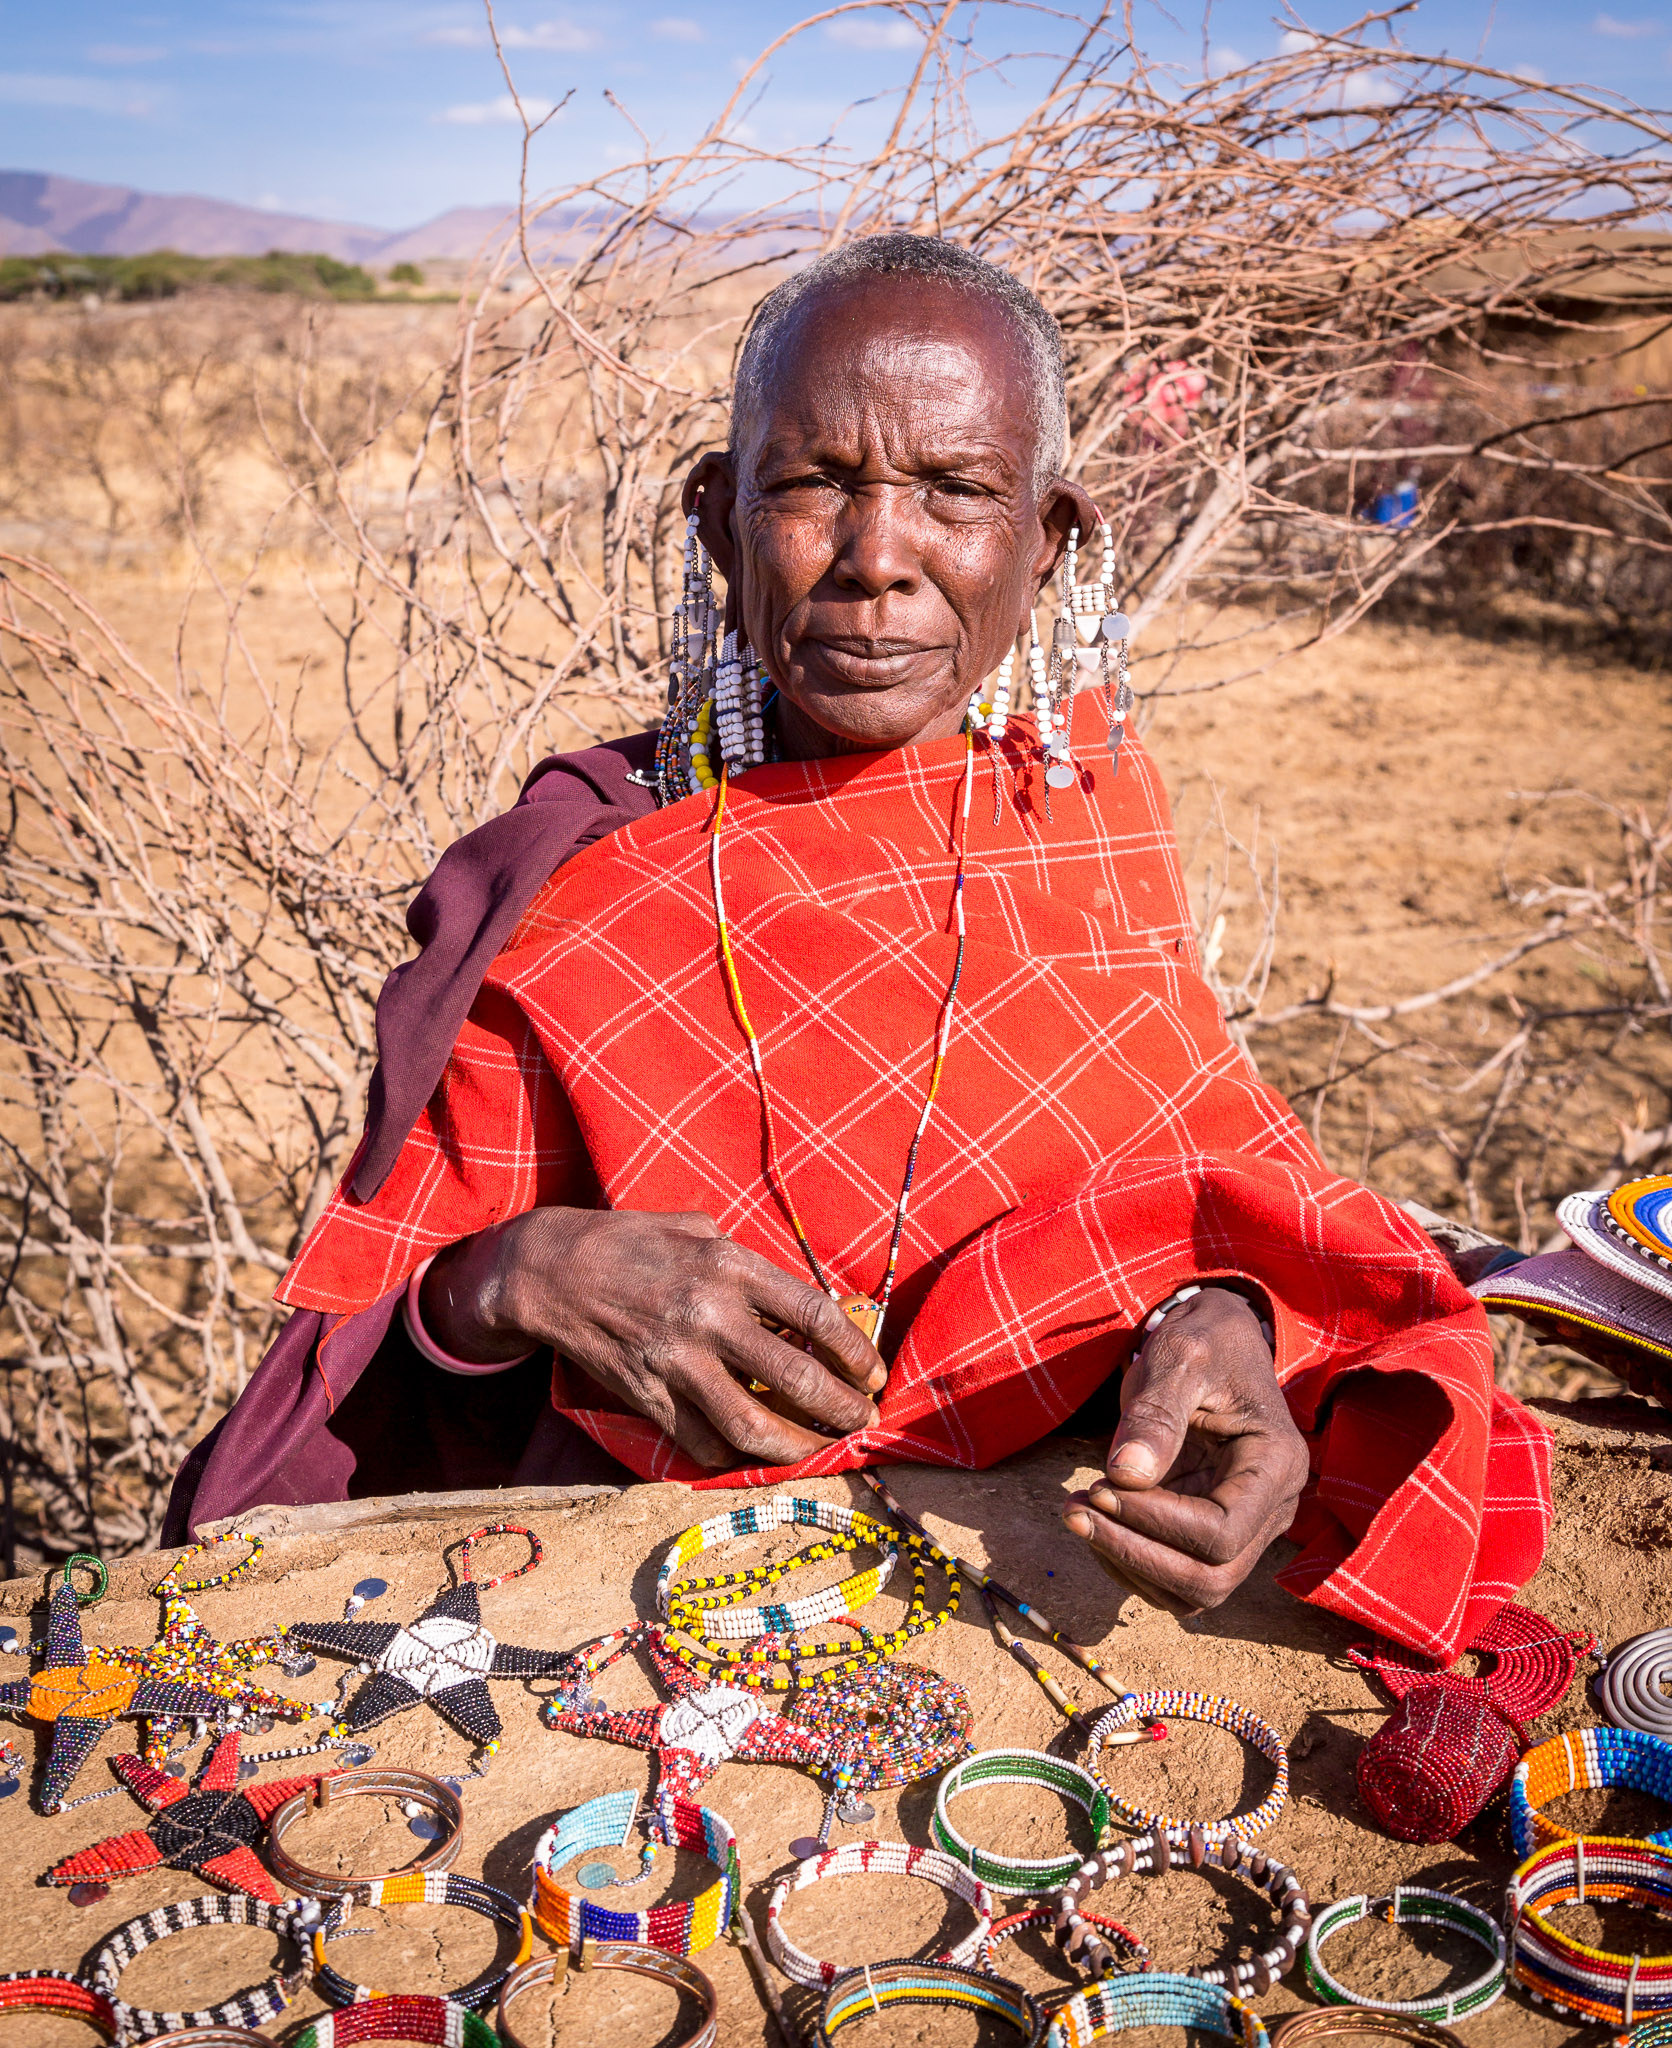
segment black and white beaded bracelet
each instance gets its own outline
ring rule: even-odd
[[[1263,1994],[1292,1967],[1312,1925],[1311,1907],[1294,1873],[1267,1853],[1234,1834],[1214,1845],[1199,1826],[1186,1829],[1160,1829],[1106,1849],[1082,1864],[1062,1890],[1052,1915],[1055,1941],[1071,1964],[1089,1978],[1107,1977],[1120,1967],[1120,1961],[1081,1910],[1085,1897],[1111,1880],[1137,1874],[1161,1874],[1172,1868],[1217,1868],[1238,1876],[1269,1895],[1282,1929],[1273,1947],[1233,1964],[1190,1968],[1188,1976],[1229,1990],[1241,1997]]]
[[[331,1910],[312,1898],[276,1905],[241,1894],[210,1894],[166,1905],[120,1926],[99,1951],[89,1973],[89,1981],[111,2001],[124,2042],[188,2029],[229,2025],[254,2030],[286,2010],[310,1974],[305,1951],[309,1939]],[[296,1970],[277,1972],[263,1984],[240,1991],[216,2006],[192,2012],[164,2012],[129,2005],[116,1994],[121,1974],[136,1957],[155,1942],[194,1928],[243,1925],[265,1928],[292,1941],[302,1957]]]

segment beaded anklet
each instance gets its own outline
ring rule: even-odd
[[[116,1995],[121,1973],[147,1947],[174,1934],[200,1927],[255,1926],[281,1934],[301,1950],[308,1935],[321,1923],[320,1903],[312,1899],[277,1907],[246,1896],[211,1894],[164,1906],[118,1927],[99,1951],[88,1974],[93,1987],[109,1998],[122,2039],[144,2038],[192,2027],[229,2024],[254,2030],[287,2009],[309,1974],[305,1962],[291,1972],[275,1972],[264,1984],[241,1991],[215,2006],[192,2012],[163,2012],[132,2006]]]
[[[1659,1628],[1633,1638],[1609,1654],[1595,1683],[1597,1698],[1607,1719],[1616,1727],[1672,1740],[1672,1697],[1667,1686],[1672,1680],[1672,1628]]]
[[[517,1952],[510,1962],[490,1967],[462,1987],[444,1994],[446,2000],[459,2006],[479,2007],[530,1954],[533,1939],[530,1915],[518,1902],[496,1887],[451,1871],[437,1874],[408,1873],[357,1885],[352,1896],[354,1904],[365,1907],[426,1903],[470,1910],[512,1929],[519,1937]],[[345,1930],[342,1917],[335,1917],[330,1925],[315,1930],[312,1946],[317,1985],[323,1996],[335,2005],[347,2006],[374,1999],[385,2000],[390,1994],[374,1991],[343,1976],[328,1960],[327,1944]]]
[[[681,1957],[699,1953],[729,1929],[738,1907],[740,1888],[737,1845],[731,1825],[712,1809],[674,1796],[662,1795],[650,1811],[652,1839],[643,1855],[647,1871],[658,1841],[692,1851],[719,1867],[719,1879],[691,1901],[670,1901],[636,1914],[615,1910],[576,1896],[557,1882],[554,1873],[576,1855],[590,1849],[625,1847],[642,1810],[639,1792],[628,1788],[593,1799],[572,1810],[541,1837],[534,1851],[533,1917],[543,1932],[565,1949],[589,1940],[650,1946]]]
[[[1302,2048],[1302,2044],[1329,2039],[1377,2037],[1408,2044],[1412,2048],[1465,2048],[1461,2037],[1449,2028],[1389,2010],[1332,2007],[1289,2016],[1272,2036],[1273,2048]]]
[[[1072,1964],[1089,1975],[1105,1976],[1117,1966],[1117,1960],[1097,1937],[1080,1909],[1082,1899],[1112,1878],[1138,1874],[1163,1874],[1171,1868],[1219,1868],[1268,1893],[1282,1926],[1278,1944],[1247,1961],[1188,1970],[1187,1977],[1241,1994],[1264,1995],[1291,1967],[1313,1923],[1309,1903],[1293,1873],[1263,1850],[1232,1835],[1213,1846],[1200,1828],[1188,1830],[1161,1830],[1114,1846],[1082,1864],[1063,1889],[1053,1918],[1059,1945]]]
[[[1648,2014],[1672,2010],[1672,1956],[1618,1955],[1591,1947],[1557,1930],[1546,1916],[1552,1907],[1588,1901],[1616,1901],[1642,1906],[1662,1916],[1672,1909],[1672,1855],[1641,1840],[1611,1837],[1569,1837],[1535,1852],[1514,1871],[1506,1895],[1509,1976],[1534,1999],[1596,2021],[1629,2027]]]
[[[476,2013],[445,1998],[431,1995],[391,1994],[320,2016],[296,2035],[286,2048],[354,2048],[354,2044],[386,2040],[424,2044],[431,2048],[498,2048],[498,2038],[491,2026]]]
[[[1095,1721],[1088,1740],[1087,1765],[1096,1770],[1104,1747],[1115,1735],[1144,1723],[1161,1720],[1184,1720],[1223,1728],[1257,1748],[1275,1767],[1275,1783],[1265,1799],[1246,1813],[1202,1824],[1139,1804],[1110,1790],[1114,1812],[1129,1825],[1145,1830],[1200,1827],[1207,1840],[1217,1842],[1232,1834],[1247,1836],[1264,1832],[1275,1823],[1287,1801],[1289,1785],[1288,1757],[1282,1739],[1269,1724],[1233,1700],[1192,1690],[1163,1690],[1127,1695]]]
[[[695,1962],[649,1946],[628,1943],[587,1941],[582,1947],[579,1966],[582,1970],[620,1970],[644,1976],[695,1996],[703,2008],[703,2021],[675,2048],[713,2048],[718,2029],[718,1995],[710,1978]],[[501,1990],[497,2014],[498,2032],[506,2048],[526,2048],[522,2038],[513,2028],[509,2015],[512,2004],[523,1993],[549,1983],[566,1972],[566,1954],[537,1956],[514,1971]]]
[[[1510,1795],[1510,1824],[1515,1853],[1522,1858],[1547,1845],[1576,1839],[1574,1832],[1549,1819],[1540,1810],[1547,1800],[1579,1789],[1628,1789],[1646,1793],[1672,1805],[1672,1744],[1634,1730],[1603,1727],[1572,1731],[1531,1748],[1514,1770]],[[1660,1848],[1672,1847],[1672,1827],[1639,1837]]]
[[[1039,2048],[1048,2021],[1035,1998],[1018,1984],[977,1970],[906,1960],[865,1965],[845,1973],[828,1990],[813,2036],[818,2048],[826,2048],[836,2034],[852,2023],[897,2004],[960,2008],[994,2015],[1021,2033],[1029,2048]]]
[[[1250,2048],[1270,2048],[1270,2038],[1262,2020],[1240,1997],[1194,1977],[1162,1972],[1112,1978],[1075,1994],[1056,2013],[1045,2036],[1044,2048],[1082,2048],[1113,2033],[1160,2025],[1204,2029]]]
[[[109,2042],[117,2041],[121,2025],[114,2004],[106,1993],[67,1973],[25,1970],[0,1975],[0,2020],[18,2012],[44,2012],[82,2020],[101,2031]]]
[[[1494,1917],[1459,1897],[1419,1886],[1397,1884],[1390,1895],[1374,1899],[1359,1895],[1337,1901],[1322,1910],[1315,1919],[1306,1946],[1306,1974],[1314,1994],[1327,2004],[1377,2008],[1402,2016],[1448,2025],[1482,2012],[1496,2002],[1505,1986],[1506,1944],[1502,1930]],[[1322,1961],[1321,1948],[1336,1932],[1381,1912],[1391,1926],[1423,1925],[1448,1927],[1463,1934],[1489,1952],[1493,1959],[1488,1970],[1458,1991],[1404,2001],[1355,1993],[1331,1974]]]
[[[1081,1853],[1072,1850],[1058,1856],[1040,1859],[1013,1858],[982,1849],[966,1841],[951,1824],[947,1810],[953,1798],[982,1783],[1037,1785],[1056,1791],[1087,1813],[1096,1845],[1104,1840],[1110,1825],[1111,1802],[1105,1787],[1082,1767],[1041,1752],[1019,1749],[983,1751],[955,1766],[941,1781],[931,1825],[936,1844],[994,1890],[1006,1894],[1029,1894],[1058,1888],[1081,1867]]]
[[[993,1919],[992,1900],[986,1885],[963,1865],[939,1851],[892,1842],[868,1841],[848,1844],[807,1859],[778,1881],[767,1908],[768,1947],[781,1970],[796,1983],[816,1988],[830,1985],[854,1966],[815,1959],[794,1946],[782,1930],[781,1915],[789,1897],[830,1877],[858,1874],[888,1874],[912,1876],[935,1884],[970,1906],[977,1920],[975,1929],[939,1960],[961,1968],[981,1968]]]

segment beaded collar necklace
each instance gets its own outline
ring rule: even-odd
[[[919,1151],[937,1099],[966,952],[964,893],[969,818],[974,774],[974,729],[967,719],[964,728],[965,752],[960,798],[954,820],[956,859],[951,908],[957,949],[936,1032],[930,1075],[922,1108],[910,1145],[894,1214],[883,1279],[876,1295],[843,1295],[832,1282],[816,1254],[790,1194],[783,1172],[762,1048],[747,1011],[731,940],[722,882],[721,849],[730,767],[722,763],[710,836],[710,871],[721,958],[732,1007],[745,1037],[763,1115],[766,1180],[791,1226],[816,1284],[850,1316],[874,1345],[879,1345],[896,1278],[898,1260]]]

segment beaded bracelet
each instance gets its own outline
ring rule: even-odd
[[[1276,1946],[1235,1964],[1191,1968],[1188,1977],[1241,1994],[1264,1995],[1291,1967],[1312,1924],[1310,1904],[1291,1870],[1264,1851],[1234,1835],[1211,1845],[1201,1828],[1158,1830],[1103,1851],[1080,1866],[1062,1890],[1054,1911],[1055,1938],[1068,1960],[1087,1975],[1108,1976],[1118,1961],[1099,1939],[1080,1909],[1085,1896],[1113,1878],[1137,1874],[1163,1874],[1172,1868],[1218,1868],[1241,1877],[1268,1894],[1282,1925]]]
[[[664,1560],[656,1590],[659,1609],[674,1625],[733,1639],[793,1633],[847,1616],[876,1596],[888,1582],[898,1562],[902,1543],[897,1532],[848,1507],[791,1496],[776,1496],[762,1504],[713,1517],[682,1533]],[[826,1531],[826,1538],[788,1560],[674,1584],[674,1572],[699,1552],[742,1535],[765,1532],[788,1525],[811,1526]],[[840,1583],[795,1600],[747,1608],[737,1604],[747,1593],[777,1583],[797,1569],[854,1550],[872,1543],[882,1552],[879,1564]]]
[[[1056,2013],[1045,2036],[1044,2048],[1088,2048],[1090,2044],[1113,2033],[1160,2025],[1199,2028],[1243,2044],[1243,2048],[1270,2048],[1270,2039],[1262,2020],[1243,2000],[1227,1990],[1190,1976],[1160,1972],[1109,1978],[1072,1996]]]
[[[275,1972],[265,1983],[239,1992],[215,2006],[192,2012],[163,2012],[132,2006],[116,1996],[121,1973],[141,1952],[160,1939],[197,1927],[248,1925],[267,1929],[288,1938],[300,1951],[309,1932],[321,1923],[321,1907],[315,1898],[278,1906],[241,1894],[211,1894],[164,1906],[118,1927],[98,1953],[88,1974],[93,1987],[109,1999],[121,2038],[145,2038],[193,2027],[229,2024],[254,2030],[286,2009],[309,1974],[304,1963],[292,1972]]]
[[[1111,1801],[1106,1790],[1089,1772],[1070,1762],[1034,1750],[1002,1749],[982,1752],[955,1765],[940,1781],[931,1827],[937,1845],[995,1891],[1006,1894],[1029,1894],[1059,1888],[1081,1865],[1080,1851],[1042,1859],[1011,1858],[970,1845],[951,1825],[947,1811],[952,1798],[981,1783],[1033,1784],[1056,1791],[1087,1813],[1096,1843],[1102,1843],[1110,1824]]]
[[[1551,1798],[1580,1789],[1629,1789],[1649,1794],[1672,1805],[1672,1744],[1631,1729],[1600,1727],[1571,1731],[1531,1748],[1514,1770],[1510,1794],[1510,1825],[1515,1854],[1523,1859],[1539,1848],[1576,1839],[1574,1832],[1547,1818],[1539,1809]],[[1672,1828],[1640,1837],[1659,1848],[1672,1847]]]
[[[463,1841],[464,1813],[458,1794],[446,1783],[422,1773],[378,1766],[360,1768],[323,1777],[312,1790],[297,1793],[274,1812],[269,1823],[268,1857],[274,1873],[298,1892],[315,1897],[346,1898],[362,1887],[401,1877],[445,1873],[457,1860]],[[442,1823],[442,1832],[407,1870],[364,1877],[316,1870],[297,1861],[285,1848],[283,1837],[311,1806],[321,1811],[343,1800],[360,1796],[389,1796],[421,1805]]]
[[[693,1993],[703,2008],[702,2022],[675,2048],[713,2048],[718,2029],[718,1996],[712,1981],[697,1964],[659,1949],[629,1942],[585,1942],[581,1948],[580,1969],[621,1970],[652,1978],[678,1991]],[[497,2017],[499,2035],[508,2048],[526,2048],[510,2021],[509,2008],[522,1993],[548,1983],[564,1971],[568,1958],[562,1954],[537,1956],[514,1971],[501,1989]]]
[[[1273,2048],[1300,2048],[1300,2044],[1340,2037],[1355,2039],[1371,2036],[1411,2044],[1411,2048],[1465,2048],[1460,2036],[1449,2028],[1404,2014],[1372,2008],[1330,2008],[1291,2015],[1273,2034]]]
[[[150,2048],[274,2048],[270,2037],[240,2027],[228,2025],[213,2025],[204,2027],[192,2027],[153,2038]]]
[[[1492,1916],[1467,1901],[1443,1892],[1413,1885],[1396,1885],[1390,1895],[1372,1899],[1359,1895],[1334,1902],[1317,1915],[1306,1943],[1306,1975],[1315,1995],[1327,2004],[1377,2008],[1402,2016],[1448,2025],[1482,2012],[1496,2002],[1504,1988],[1506,1945],[1502,1929]],[[1322,1962],[1321,1948],[1332,1935],[1371,1916],[1383,1912],[1390,1926],[1427,1925],[1453,1928],[1487,1950],[1493,1959],[1488,1969],[1461,1989],[1448,1994],[1401,2001],[1355,1993],[1333,1976]]]
[[[1275,1782],[1265,1799],[1247,1813],[1202,1824],[1150,1808],[1111,1792],[1114,1812],[1129,1825],[1146,1830],[1200,1826],[1207,1840],[1218,1841],[1233,1833],[1246,1836],[1262,1833],[1274,1824],[1288,1801],[1289,1763],[1283,1740],[1269,1724],[1233,1700],[1192,1690],[1162,1690],[1126,1695],[1096,1721],[1088,1739],[1087,1764],[1095,1770],[1105,1745],[1119,1732],[1156,1720],[1184,1720],[1223,1728],[1251,1744],[1275,1765]]]
[[[1629,2030],[1616,2035],[1609,2048],[1672,2048],[1672,2014],[1663,2013],[1655,2015]]]
[[[533,1917],[543,1932],[566,1949],[589,1940],[650,1946],[683,1957],[703,1951],[731,1926],[740,1894],[736,1837],[730,1825],[714,1809],[666,1794],[651,1809],[653,1838],[703,1856],[720,1869],[717,1881],[691,1901],[670,1901],[637,1913],[613,1910],[571,1893],[557,1882],[554,1873],[579,1853],[591,1849],[626,1846],[642,1810],[639,1792],[629,1788],[593,1799],[572,1810],[541,1837],[534,1851]]]
[[[829,1986],[852,1966],[812,1958],[792,1944],[782,1930],[781,1915],[790,1896],[829,1877],[857,1874],[890,1874],[917,1877],[937,1885],[973,1908],[976,1929],[939,1960],[963,1968],[981,1968],[993,1919],[992,1898],[986,1885],[958,1862],[936,1850],[883,1841],[849,1843],[804,1861],[779,1881],[769,1901],[767,1912],[768,1945],[777,1964],[793,1981],[811,1987]]]
[[[1513,1873],[1506,1896],[1509,1976],[1535,2000],[1601,2022],[1629,2027],[1639,2018],[1672,2008],[1672,1956],[1618,1955],[1589,1946],[1557,1930],[1546,1916],[1552,1906],[1596,1900],[1629,1902],[1663,1915],[1672,1907],[1672,1855],[1641,1840],[1613,1837],[1573,1837],[1550,1844],[1526,1859]]]
[[[114,2004],[106,1993],[64,1972],[24,1970],[0,1975],[0,2019],[17,2012],[47,2012],[55,2015],[81,2019],[102,2032],[110,2043],[119,2039],[120,2023]]]
[[[1051,1905],[1041,1904],[1014,1913],[994,1923],[988,1940],[988,1963],[991,1968],[991,1954],[1005,1942],[1025,1932],[1054,1926],[1055,1910]],[[1124,1957],[1136,1962],[1141,1970],[1147,1966],[1150,1950],[1142,1940],[1121,1922],[1105,1914],[1085,1910],[1078,1917],[1104,1935],[1112,1935],[1121,1946]]]
[[[390,1994],[317,2017],[288,2043],[286,2048],[353,2048],[353,2044],[383,2040],[427,2044],[429,2048],[498,2048],[498,2037],[486,2021],[468,2008],[436,1995]]]
[[[533,1946],[531,1915],[506,1893],[484,1882],[451,1872],[441,1873],[410,1872],[357,1885],[352,1896],[355,1905],[368,1907],[423,1903],[453,1907],[475,1912],[519,1933],[518,1951],[509,1963],[490,1967],[461,1988],[444,1994],[448,2002],[477,2008],[500,1986],[512,1969],[527,1960]],[[341,1917],[315,1931],[312,1946],[317,1984],[323,1996],[335,2005],[346,2006],[391,1995],[371,1990],[345,1977],[328,1961],[327,1944],[344,1930]]]
[[[942,1964],[906,1960],[865,1965],[842,1974],[828,1990],[813,2036],[818,2048],[826,2048],[836,2034],[851,2023],[895,2004],[961,2008],[992,2015],[1010,2024],[1032,2048],[1039,2048],[1048,2021],[1035,1998],[1018,1984],[978,1971]]]

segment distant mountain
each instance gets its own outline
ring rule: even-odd
[[[509,230],[511,207],[459,207],[414,230],[393,231],[291,215],[190,195],[160,195],[36,172],[0,170],[0,255],[33,255],[58,250],[83,254],[134,255],[163,247],[198,256],[258,255],[272,249],[323,253],[344,261],[377,264],[447,258],[467,259]]]

